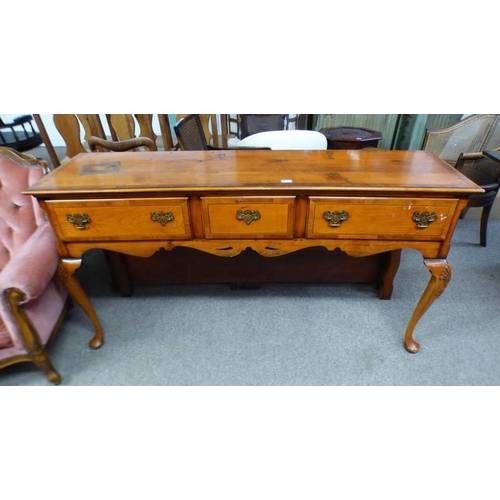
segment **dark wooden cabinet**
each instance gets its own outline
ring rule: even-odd
[[[382,139],[382,135],[380,132],[360,127],[333,127],[329,128],[323,128],[319,131],[327,138],[328,145],[328,149],[361,149],[371,147],[378,147],[378,143]]]

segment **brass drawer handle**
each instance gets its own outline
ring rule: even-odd
[[[430,213],[426,211],[422,212],[416,211],[413,215],[412,220],[416,223],[416,227],[420,229],[429,227],[429,225],[435,221],[437,217],[436,212]]]
[[[345,211],[336,211],[330,212],[332,211],[326,211],[323,215],[324,219],[329,222],[329,226],[332,227],[340,227],[343,221],[347,220],[349,216],[348,212],[344,210]]]
[[[174,217],[172,213],[173,212],[168,211],[168,212],[161,211],[157,213],[153,211],[152,213],[151,211],[151,220],[154,222],[158,222],[163,226],[164,226],[168,223],[174,221]]]
[[[86,225],[91,222],[91,220],[87,213],[81,214],[77,213],[75,214],[68,214],[66,215],[67,219],[68,222],[73,225],[74,228],[78,230],[82,230],[86,229]]]
[[[260,214],[258,210],[253,211],[249,210],[238,210],[236,214],[237,221],[238,220],[242,220],[243,221],[248,225],[249,225],[254,221],[258,220],[261,218]]]

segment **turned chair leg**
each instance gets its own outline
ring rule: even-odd
[[[493,206],[493,202],[492,204],[485,206],[482,211],[480,225],[480,245],[484,247],[488,246],[487,245],[487,227],[489,216]]]

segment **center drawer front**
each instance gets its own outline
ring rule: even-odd
[[[213,239],[224,238],[228,239],[237,238],[293,238],[295,197],[247,197],[243,198],[221,197],[204,197],[202,200],[204,232],[207,239]]]
[[[458,204],[458,200],[454,199],[394,198],[354,198],[332,197],[310,197],[307,231],[307,238],[336,238],[381,239],[429,240],[435,241],[444,240]],[[424,220],[426,213],[430,214],[432,221],[428,222]],[[344,220],[337,220],[331,215],[338,211],[337,217]],[[422,218],[420,224],[413,218]]]
[[[187,198],[166,198],[164,199],[128,199],[106,200],[77,200],[64,202],[54,201],[48,201],[46,206],[50,217],[60,238],[65,241],[79,240],[77,241],[93,240],[98,241],[104,239],[113,241],[183,239],[189,239],[191,235]]]

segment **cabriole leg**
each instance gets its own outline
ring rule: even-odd
[[[104,344],[104,338],[102,328],[96,313],[87,295],[83,289],[75,273],[81,264],[81,259],[76,259],[62,258],[58,270],[59,277],[67,290],[70,296],[83,310],[91,320],[95,329],[95,335],[91,340],[89,344],[92,349],[97,349]]]
[[[414,311],[407,328],[405,335],[405,347],[411,353],[417,353],[420,348],[419,344],[413,339],[413,332],[416,325],[424,314],[433,303],[442,293],[450,281],[452,273],[452,268],[445,259],[424,259],[424,264],[431,273],[431,277],[429,282]]]

